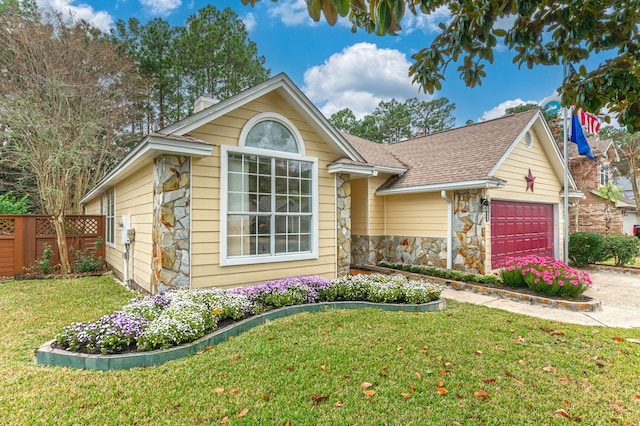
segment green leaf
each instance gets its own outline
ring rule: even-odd
[[[343,17],[347,15],[349,13],[351,4],[351,0],[331,0],[332,5],[333,4],[337,11],[339,15]]]
[[[307,6],[310,17],[316,22],[320,21],[322,6],[322,1],[320,0],[307,0]]]
[[[332,0],[322,0],[322,10],[328,23],[333,26],[337,21],[338,16],[338,12],[335,6],[333,5]]]
[[[391,26],[392,20],[392,14],[390,6],[388,0],[381,0],[378,5],[377,9],[376,30],[376,35],[383,35],[387,33]]]

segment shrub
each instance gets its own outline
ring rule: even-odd
[[[537,293],[554,296],[573,298],[577,297],[583,293],[592,283],[588,274],[570,267],[563,262],[552,258],[533,255],[517,258],[510,258],[506,268],[505,269],[509,268],[507,278],[515,280],[516,275],[520,274],[528,287]],[[505,284],[511,285],[511,283],[505,281]],[[501,271],[501,277],[505,272]]]
[[[51,258],[53,254],[53,249],[51,245],[47,243],[43,243],[43,249],[42,258],[35,261],[41,273],[46,275],[51,274],[52,270],[51,262]]]
[[[614,258],[616,266],[623,266],[633,262],[635,258],[640,255],[640,239],[634,236],[616,235],[607,235],[604,239],[605,251],[609,256]]]
[[[605,247],[605,240],[602,235],[591,232],[578,232],[571,234],[569,237],[568,252],[568,257],[573,265],[580,267],[600,262],[606,259],[607,255]]]
[[[402,275],[390,276],[379,274],[371,274],[369,275],[358,275],[345,277],[334,280],[331,287],[326,290],[326,294],[331,294],[333,298],[326,297],[328,301],[359,300],[381,303],[426,303],[438,299],[442,291],[442,287],[426,281],[410,279]]]
[[[83,250],[75,250],[71,249],[75,255],[75,260],[71,266],[73,271],[79,273],[88,273],[98,271],[104,269],[104,262],[101,256],[96,256],[97,249],[105,242],[100,238],[94,243],[92,248],[87,248]]]
[[[401,270],[419,274],[437,277],[447,279],[453,279],[463,281],[483,283],[498,283],[499,281],[498,277],[491,275],[482,275],[463,272],[459,271],[442,269],[428,266],[418,265],[413,265],[398,263],[394,263],[380,262],[379,265],[380,266],[392,269]]]
[[[29,214],[28,195],[25,195],[19,199],[12,194],[12,190],[8,192],[0,195],[0,214]]]

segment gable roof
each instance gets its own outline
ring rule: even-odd
[[[191,131],[271,92],[276,92],[283,97],[295,111],[305,119],[317,133],[336,153],[356,162],[365,162],[362,157],[329,122],[317,108],[290,79],[286,74],[282,73],[275,76],[222,101],[195,113],[178,122],[159,130],[160,134],[181,136],[186,135]]]
[[[524,112],[437,133],[413,138],[408,140],[385,145],[381,145],[352,136],[345,137],[368,162],[390,166],[403,165],[407,171],[399,176],[393,176],[378,189],[378,193],[383,194],[435,191],[468,188],[502,187],[506,182],[494,176],[498,169],[528,131],[533,127],[543,141],[542,145],[558,178],[563,181],[564,167],[561,155],[541,112],[537,110],[529,110]],[[575,189],[575,185],[570,178],[570,186]]]

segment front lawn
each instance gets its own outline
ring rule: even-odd
[[[216,424],[289,425],[456,424],[560,424],[581,420],[583,424],[636,424],[640,418],[640,345],[623,339],[640,337],[638,330],[612,329],[560,324],[483,307],[449,301],[446,311],[416,314],[363,310],[302,314],[273,321],[199,354],[153,368],[100,372],[36,366],[33,351],[71,322],[94,320],[125,305],[132,295],[107,278],[88,278],[75,280],[28,281],[0,284],[0,424]]]

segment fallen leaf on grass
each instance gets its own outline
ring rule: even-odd
[[[553,373],[553,374],[557,373],[557,369],[556,368],[549,365],[549,366],[542,367],[544,371]]]
[[[421,375],[419,372],[416,372],[415,375],[418,379],[421,379],[422,376]]]
[[[475,391],[473,394],[473,396],[482,399],[480,400],[485,400],[489,395],[486,391],[478,390],[480,391]]]
[[[366,324],[366,328],[371,329],[372,329],[372,326],[370,324]]]
[[[445,395],[449,392],[448,391],[446,388],[442,387],[438,387],[435,392],[441,395]]]
[[[444,385],[444,381],[438,381],[438,387],[443,387]]]
[[[242,417],[246,416],[249,410],[248,408],[244,408],[240,413],[238,413],[236,417],[238,418],[242,418]]]
[[[514,378],[512,378],[513,381],[520,386],[523,386],[524,384],[524,383]]]
[[[319,396],[314,394],[314,395],[311,396],[311,399],[314,405],[318,405],[319,404],[325,400],[328,399],[328,396]]]
[[[289,421],[285,421],[287,422],[284,422],[282,426],[290,426],[290,422]]]
[[[222,393],[224,392],[224,388],[223,388],[217,387],[219,388],[214,388],[214,392],[217,393]]]
[[[215,346],[213,345],[209,346],[208,346],[201,350],[197,352],[198,355],[202,354],[210,350],[215,348]]]
[[[325,364],[321,364],[323,365],[320,365],[320,370],[325,370],[326,367]]]
[[[613,337],[612,339],[615,341],[620,342],[625,341],[625,338],[619,337]]]
[[[571,403],[567,401],[562,401],[562,404],[568,407],[571,407]]]
[[[238,392],[239,390],[238,388],[234,387],[235,388],[231,388],[229,391],[229,393],[234,394]]]
[[[363,391],[363,394],[367,396],[371,396],[376,394],[377,392],[374,390],[367,390]]]
[[[413,386],[410,385],[408,386],[409,390],[410,390],[415,392],[416,390],[417,389]]]
[[[287,367],[287,370],[292,371],[296,370],[295,369],[294,367],[289,367],[291,366]]]
[[[451,371],[449,370],[442,370],[437,373],[440,375],[447,375],[451,373]]]
[[[342,407],[344,405],[343,401],[338,401],[334,404],[338,407]]]
[[[522,365],[526,365],[526,361],[525,361],[521,359],[518,361],[518,364]]]
[[[568,382],[570,379],[570,377],[566,376],[563,376],[558,378],[558,380],[561,382]]]
[[[555,409],[555,414],[566,418],[571,419],[571,417],[567,411],[563,409],[557,409],[556,411]]]
[[[639,395],[635,395],[633,399],[635,400],[633,401],[640,402],[640,393]]]
[[[361,387],[366,389],[367,388],[371,387],[372,385],[372,384],[368,382],[364,382],[360,384]]]
[[[231,419],[227,416],[226,416],[224,417],[220,420],[221,425],[222,424],[225,424]]]
[[[640,344],[640,339],[632,338],[627,338],[626,341],[632,343]]]
[[[494,378],[486,378],[488,379],[483,379],[483,382],[486,383],[495,383],[496,381],[496,379]]]
[[[483,353],[483,351],[481,350],[476,350],[475,353],[477,355],[482,355]]]
[[[412,395],[411,394],[406,392],[402,392],[401,394],[404,398],[409,399],[407,398],[411,398]]]

